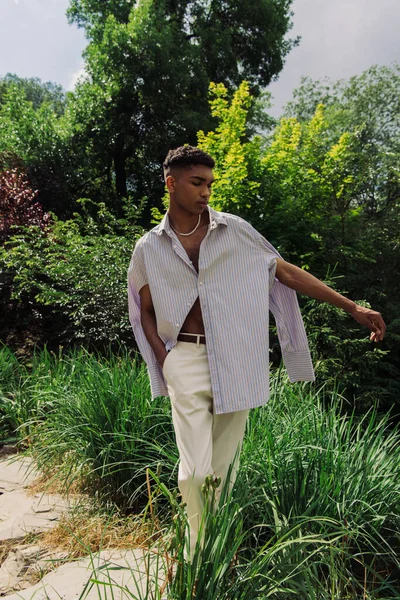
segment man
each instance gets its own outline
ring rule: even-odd
[[[173,421],[180,458],[178,482],[190,523],[190,557],[194,551],[204,499],[201,488],[208,473],[225,479],[230,463],[234,463],[234,475],[249,410],[266,402],[268,398],[269,348],[268,327],[269,309],[274,314],[284,362],[291,381],[314,380],[314,374],[307,340],[295,291],[330,303],[349,312],[355,320],[371,330],[370,339],[376,343],[383,339],[386,327],[380,313],[363,307],[339,294],[305,271],[285,261],[267,240],[248,223],[239,217],[216,211],[208,206],[212,189],[214,160],[198,148],[185,146],[169,151],[163,166],[170,199],[169,208],[161,223],[146,234],[136,244],[128,271],[128,291],[130,319],[139,349],[147,363],[153,398],[162,395],[170,397]]]

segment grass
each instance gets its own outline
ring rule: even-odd
[[[64,484],[64,492],[75,486],[96,491],[104,497],[116,502],[127,510],[138,510],[147,500],[146,467],[163,472],[165,482],[169,484],[174,480],[173,470],[178,458],[170,414],[169,401],[160,399],[152,403],[149,398],[149,386],[144,369],[126,352],[105,361],[83,349],[57,356],[47,351],[34,355],[31,366],[8,369],[3,367],[9,357],[8,351],[3,349],[5,356],[0,352],[0,367],[4,384],[0,411],[2,423],[21,435],[22,443],[29,448],[44,475],[53,475]]]
[[[170,599],[229,600],[286,599],[323,600],[369,600],[400,598],[400,474],[399,430],[389,422],[389,415],[379,416],[373,408],[361,418],[344,414],[341,396],[334,390],[318,389],[308,383],[291,385],[280,373],[271,378],[271,399],[264,407],[251,411],[242,452],[239,477],[231,495],[224,491],[219,507],[204,513],[205,542],[190,566],[183,561],[183,544],[186,529],[185,516],[176,487],[177,456],[168,402],[165,398],[150,402],[146,370],[125,352],[106,360],[82,350],[56,356],[45,351],[35,356],[30,367],[22,367],[6,349],[0,359],[2,378],[3,426],[14,424],[50,482],[61,481],[65,490],[86,489],[106,506],[119,505],[122,515],[135,514],[144,526],[136,543],[147,546],[152,563],[147,566],[165,581],[164,590],[151,585],[146,591],[124,592],[126,598],[156,598],[165,593]],[[89,552],[96,552],[111,531],[111,516],[102,530],[101,519],[95,527],[97,540],[85,537],[85,522],[77,520],[71,535]],[[117,584],[94,583],[105,597],[112,597],[111,590],[122,593]],[[23,396],[22,407],[16,406]]]
[[[148,541],[151,537],[152,523],[138,515],[122,516],[115,506],[107,510],[96,503],[86,504],[78,505],[64,515],[55,527],[44,533],[41,537],[40,543],[48,548],[67,551],[69,559],[74,559],[109,548],[118,549],[129,549],[147,545]]]

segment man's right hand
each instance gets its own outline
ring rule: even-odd
[[[147,340],[150,345],[161,368],[163,367],[168,352],[166,351],[164,343],[158,335],[156,317],[149,287],[146,283],[139,291],[141,308],[141,323]]]
[[[160,362],[160,365],[162,369],[164,368],[164,364],[167,356],[168,356],[168,352],[167,351],[163,359],[162,358],[162,362]]]

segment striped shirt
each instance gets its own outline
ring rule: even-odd
[[[269,309],[274,314],[284,362],[291,381],[314,380],[314,373],[307,339],[295,291],[279,282],[275,275],[278,252],[262,235],[247,222],[238,216],[216,211],[209,207],[210,221],[207,233],[200,246],[198,274],[170,224],[167,212],[161,222],[136,242],[128,270],[128,294],[129,316],[138,347],[148,367],[152,397],[169,395],[161,366],[145,336],[141,323],[139,291],[145,284],[149,285],[156,317],[158,334],[168,351],[175,346],[179,332],[189,311],[199,296],[206,339],[215,415],[262,406],[269,398]]]

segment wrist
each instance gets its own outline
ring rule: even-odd
[[[169,352],[170,351],[164,351],[164,352],[158,359],[159,365],[160,363],[161,368],[163,368],[164,363],[167,356]]]
[[[343,307],[342,308],[351,315],[357,310],[357,306],[358,306],[355,302],[346,298],[346,301]]]

